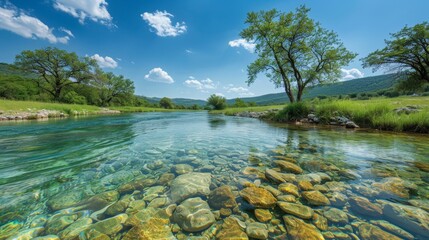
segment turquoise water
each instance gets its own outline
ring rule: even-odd
[[[244,169],[251,167],[263,173],[267,168],[277,170],[273,161],[281,156],[294,159],[304,171],[303,175],[320,172],[327,174],[331,178],[326,181],[311,180],[312,184],[333,202],[333,194],[337,191],[349,198],[358,196],[364,197],[383,210],[386,205],[385,201],[420,209],[423,213],[402,225],[384,213],[377,217],[362,215],[347,202],[339,205],[315,206],[299,197],[295,200],[309,206],[321,215],[331,208],[336,208],[349,214],[347,222],[337,223],[327,214],[329,229],[319,230],[327,239],[330,233],[338,237],[342,234],[363,236],[363,230],[352,223],[385,220],[408,232],[416,238],[424,239],[429,234],[427,225],[420,222],[428,219],[429,179],[429,136],[345,130],[340,128],[328,129],[282,125],[273,125],[254,119],[211,115],[204,112],[178,112],[174,113],[148,113],[35,122],[0,123],[0,222],[3,226],[0,230],[0,239],[22,233],[27,229],[40,227],[32,236],[46,236],[52,216],[85,211],[73,219],[87,218],[94,212],[101,209],[80,207],[82,202],[106,191],[115,191],[123,185],[136,179],[156,179],[166,173],[172,173],[177,177],[176,164],[186,164],[185,171],[211,173],[210,191],[222,185],[231,186],[239,206],[231,214],[244,223],[258,221],[253,214],[255,206],[250,206],[238,193],[249,183],[277,188],[279,184],[263,177],[249,174]],[[214,231],[211,237],[227,228],[221,226],[227,216],[217,216],[216,210],[212,208],[217,220],[206,229],[191,234],[172,219],[163,224],[171,228],[177,223],[180,227],[171,231],[172,239],[203,235],[208,236],[208,231]],[[276,221],[265,223],[271,238],[287,234],[281,227],[284,213],[277,207],[271,207],[270,211]],[[139,190],[144,194],[149,191],[155,191],[155,198],[168,198],[172,179],[166,184],[157,183]],[[144,198],[140,193],[120,191],[118,198],[127,199],[127,203]],[[113,239],[126,235],[132,225],[122,224],[121,230],[109,235]],[[69,203],[61,205],[51,203],[69,193]],[[376,226],[383,231],[400,237],[398,233],[371,222],[371,226]],[[360,192],[360,186],[377,192],[369,194]],[[334,188],[329,182],[337,184],[344,183],[343,188]],[[85,231],[101,219],[92,219]],[[63,228],[49,234],[60,234],[67,226]],[[150,204],[153,198],[145,198],[145,205]],[[164,186],[159,192],[153,186]],[[208,197],[201,194],[201,198],[205,201]],[[169,205],[157,206],[161,210]],[[413,223],[424,226],[414,227]],[[306,223],[313,224],[307,218]]]

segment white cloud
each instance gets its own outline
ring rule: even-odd
[[[251,91],[247,88],[243,87],[234,87],[234,86],[230,84],[229,87],[226,88],[228,93],[234,93],[239,95],[240,96],[254,96],[254,93],[250,92]]]
[[[216,93],[214,94],[221,97],[225,97],[225,95],[221,93]]]
[[[157,35],[162,37],[173,36],[173,37],[177,36],[186,32],[187,28],[185,22],[180,23],[178,22],[174,25],[172,25],[171,18],[175,16],[165,11],[161,12],[162,11],[157,11],[154,13],[150,13],[146,12],[140,15],[151,27],[155,29]]]
[[[188,49],[184,50],[186,51],[186,53],[190,54],[194,54],[192,53],[194,52]]]
[[[229,42],[229,46],[232,47],[242,47],[248,51],[252,53],[254,52],[256,45],[253,41],[250,41],[250,42],[245,39],[237,39]]]
[[[14,7],[10,5],[11,6],[0,7],[0,29],[7,30],[26,38],[41,39],[45,39],[52,43],[61,43],[66,44],[69,40],[69,36],[59,37],[56,36],[52,33],[53,29],[49,27],[37,18],[29,16],[21,10]]]
[[[207,90],[216,89],[217,87],[213,81],[209,78],[202,80],[198,80],[191,76],[187,79],[189,80],[185,80],[184,84],[188,87],[194,88],[203,92],[207,92]]]
[[[69,36],[74,38],[74,37],[73,33],[69,30],[63,27],[62,27],[60,28],[59,29],[59,30],[64,32],[65,33]]]
[[[54,8],[61,11],[65,12],[79,19],[79,22],[83,24],[86,18],[90,19],[95,22],[99,22],[106,25],[111,25],[112,18],[110,14],[107,9],[108,3],[104,0],[54,0]]]
[[[151,69],[147,75],[145,75],[145,79],[149,80],[150,81],[164,83],[170,83],[168,84],[174,83],[174,81],[172,77],[165,71],[161,68],[153,68],[152,71]]]
[[[355,68],[353,68],[348,70],[346,69],[341,69],[342,75],[342,79],[340,80],[344,81],[351,80],[356,78],[360,78],[364,77],[364,73],[363,73],[359,70]]]
[[[118,65],[118,63],[112,58],[108,56],[104,57],[103,57],[98,54],[94,54],[96,55],[91,56],[91,58],[96,60],[98,64],[101,68],[116,68]]]

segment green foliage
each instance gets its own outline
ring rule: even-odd
[[[93,86],[98,89],[99,101],[98,105],[103,106],[109,106],[113,104],[111,103],[116,103],[116,105],[129,105],[130,101],[133,97],[134,91],[134,85],[132,81],[125,78],[121,75],[118,76],[110,72],[109,73],[105,73],[100,70],[96,70],[96,74],[90,83]]]
[[[159,101],[159,105],[163,108],[168,109],[173,109],[174,107],[174,105],[170,98],[165,97],[163,98]]]
[[[60,101],[63,89],[72,84],[89,81],[93,75],[92,70],[96,65],[95,60],[87,58],[80,59],[75,53],[70,53],[64,50],[49,47],[44,49],[40,49],[32,51],[28,50],[22,52],[18,55],[16,57],[15,65],[20,69],[26,72],[33,74],[38,77],[34,79],[38,87],[52,96],[54,101]]]
[[[226,104],[226,98],[224,97],[213,94],[207,99],[208,105],[210,105],[216,110],[220,110],[225,109],[227,105]]]
[[[283,122],[294,121],[299,120],[307,116],[310,112],[310,107],[308,103],[306,102],[297,102],[293,103],[290,103],[275,115],[274,120],[275,120],[279,122]]]
[[[340,73],[341,67],[348,64],[356,55],[346,49],[338,38],[337,34],[321,27],[321,25],[308,17],[309,9],[304,6],[300,6],[295,12],[281,13],[274,9],[270,11],[249,12],[246,21],[248,27],[242,31],[240,35],[248,41],[255,41],[256,47],[255,51],[258,55],[258,59],[248,66],[248,84],[253,83],[256,79],[258,74],[264,72],[269,79],[274,83],[276,87],[283,87],[288,97],[290,102],[301,101],[304,90],[307,86],[334,81],[340,77]]]
[[[246,107],[249,105],[241,99],[240,98],[236,98],[235,101],[235,103],[231,106],[234,107]]]
[[[74,91],[69,91],[62,97],[62,101],[66,103],[73,104],[78,104],[85,105],[87,104],[86,99],[85,97],[80,95]]]
[[[410,71],[410,77],[415,79],[411,81],[418,81],[429,82],[429,22],[424,22],[411,27],[406,26],[396,33],[391,34],[391,39],[385,41],[386,47],[380,50],[377,50],[371,53],[366,57],[362,59],[363,63],[363,67],[372,67],[375,72],[382,67],[387,68],[392,71]]]

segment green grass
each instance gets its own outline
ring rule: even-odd
[[[404,96],[395,98],[373,98],[369,100],[335,100],[305,101],[304,106],[279,105],[255,107],[237,108],[229,108],[224,110],[214,111],[210,113],[222,113],[226,115],[232,115],[236,113],[248,111],[253,112],[259,112],[274,109],[282,109],[272,120],[281,122],[295,120],[294,114],[302,115],[305,108],[314,113],[319,117],[323,123],[329,123],[330,117],[338,115],[347,117],[362,127],[372,128],[381,130],[414,132],[425,133],[429,133],[429,97],[414,97]],[[418,113],[404,114],[398,114],[394,112],[394,109],[407,106],[418,106],[420,111]],[[303,116],[296,116],[299,118]]]
[[[272,105],[270,106],[261,106],[249,107],[233,108],[229,108],[221,110],[214,110],[210,111],[210,113],[217,114],[234,115],[234,114],[247,111],[252,112],[261,112],[270,110],[275,109],[281,109],[286,105]]]
[[[0,99],[0,111],[9,113],[28,112],[36,112],[43,109],[48,110],[54,110],[58,111],[63,112],[70,115],[86,115],[97,114],[104,109],[96,106],[72,104],[56,103],[39,102],[31,101],[24,101],[4,100]],[[114,110],[118,110],[122,112],[159,112],[176,111],[180,111],[175,109],[150,108],[144,107],[125,107],[109,107],[109,109]]]

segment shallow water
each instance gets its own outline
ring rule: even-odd
[[[68,214],[85,211],[73,220],[90,216],[97,208],[75,207],[95,195],[118,188],[134,179],[157,178],[167,172],[175,173],[174,165],[185,164],[192,166],[194,172],[211,172],[210,191],[222,185],[231,185],[239,206],[232,211],[235,218],[247,223],[257,221],[253,213],[255,207],[250,205],[238,195],[238,191],[249,185],[245,181],[276,188],[280,185],[262,177],[249,174],[244,170],[249,166],[263,173],[266,168],[277,170],[274,161],[279,155],[295,159],[304,171],[303,175],[313,172],[322,172],[331,176],[329,182],[347,184],[342,188],[317,188],[332,201],[333,192],[341,192],[347,197],[363,196],[384,210],[386,204],[383,200],[409,206],[413,205],[410,200],[418,200],[423,206],[416,206],[423,211],[414,222],[428,220],[429,178],[429,137],[424,135],[413,135],[347,130],[339,128],[327,129],[281,125],[273,125],[254,119],[210,115],[204,112],[148,113],[60,120],[41,122],[1,123],[0,131],[0,222],[3,226],[0,230],[0,237],[23,233],[27,228],[43,227],[32,235],[48,235],[49,220],[55,214]],[[321,230],[326,239],[332,232],[338,239],[342,232],[349,237],[356,235],[364,239],[363,234],[357,223],[375,220],[386,220],[397,225],[417,238],[422,239],[429,235],[427,226],[415,227],[413,222],[401,224],[384,213],[379,216],[362,215],[347,202],[343,205],[313,206],[300,197],[296,200],[310,206],[320,215],[332,208],[340,209],[349,214],[347,222],[341,223],[329,221],[329,229]],[[180,228],[173,230],[173,236],[180,239],[191,235],[212,237],[225,229],[221,227],[226,216],[218,216],[210,228],[192,234]],[[280,223],[273,221],[266,223],[270,238],[286,235],[282,218],[285,213],[277,207],[270,209],[274,219],[281,219]],[[147,206],[154,198],[145,198],[147,192],[154,190],[153,186],[162,185],[156,182],[152,187],[146,187],[137,192],[121,192],[119,198],[133,198],[127,202],[144,198]],[[63,207],[52,207],[52,200],[71,193],[79,193],[76,201]],[[170,196],[169,182],[154,196],[161,198]],[[124,227],[109,236],[118,239],[132,227],[122,223]],[[374,193],[360,192],[359,187],[374,189]],[[329,186],[324,179],[321,183],[316,181],[311,184]],[[164,225],[171,227],[177,222],[173,219]],[[92,219],[93,224],[100,219]],[[202,194],[201,199],[208,199]]]

